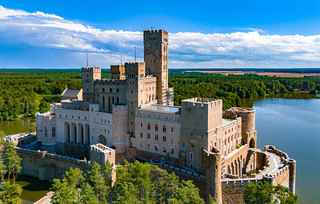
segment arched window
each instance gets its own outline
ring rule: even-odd
[[[151,126],[149,122],[147,125],[147,129],[150,130],[151,128]]]
[[[105,136],[101,135],[98,137],[99,143],[100,143],[104,145],[108,144],[107,143]]]
[[[167,147],[163,146],[163,152],[166,153],[166,148]]]
[[[158,125],[156,123],[155,127],[155,131],[158,131]]]
[[[52,137],[56,137],[56,133],[55,128],[54,126],[52,129]]]
[[[191,151],[190,155],[190,159],[192,162],[193,158],[193,153]]]
[[[164,134],[166,131],[166,126],[164,124],[163,129]]]

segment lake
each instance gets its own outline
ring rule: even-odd
[[[258,132],[258,147],[262,148],[266,145],[273,145],[287,153],[289,156],[297,161],[296,188],[296,192],[299,196],[298,203],[319,203],[320,197],[320,179],[319,175],[320,169],[320,130],[320,99],[294,99],[272,98],[265,99],[254,102],[253,107],[256,111],[256,129]]]
[[[2,131],[6,134],[4,135],[9,135],[19,133],[27,133],[31,131],[29,130],[35,131],[35,119],[33,119],[30,117],[26,117],[18,120],[12,121],[0,121],[0,131]]]
[[[320,176],[319,178],[320,167],[320,99],[314,99],[314,96],[307,94],[282,94],[271,96],[276,98],[248,99],[242,100],[243,106],[252,107],[256,110],[256,128],[258,132],[258,137],[257,141],[258,147],[262,148],[266,145],[273,145],[286,152],[289,156],[297,161],[297,169],[296,192],[299,196],[299,203],[319,203],[320,197]],[[30,118],[24,118],[18,121],[0,121],[0,129],[7,134],[12,134],[22,132],[26,132],[30,129],[32,121]],[[26,192],[23,195],[39,195],[40,190]],[[30,199],[25,197],[22,199]]]

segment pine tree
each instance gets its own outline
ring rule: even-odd
[[[13,183],[15,183],[17,173],[18,174],[19,174],[22,168],[21,165],[20,166],[22,160],[18,155],[15,148],[15,144],[14,143],[9,141],[10,142],[4,142],[4,153],[5,163],[8,169],[8,182],[12,173],[13,177]]]
[[[20,197],[22,192],[22,188],[17,184],[12,184],[9,182],[2,182],[2,186],[0,189],[0,202],[11,204],[17,204],[21,203]]]

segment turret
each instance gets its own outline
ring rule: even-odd
[[[83,98],[83,109],[87,110],[88,108],[88,102],[93,102],[95,101],[94,94],[94,81],[98,79],[101,79],[101,68],[99,67],[82,67],[82,80]]]
[[[249,144],[251,148],[256,148],[257,138],[257,134],[255,128],[255,110],[251,108],[235,107],[234,107],[225,111],[225,115],[233,115],[230,113],[234,113],[237,117],[241,117],[242,119],[242,140],[243,144]]]

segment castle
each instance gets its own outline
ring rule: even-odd
[[[103,155],[114,151],[112,163],[121,163],[125,158],[129,161],[140,160],[150,162],[177,174],[181,179],[191,179],[200,189],[203,196],[212,195],[218,203],[241,203],[244,190],[249,182],[259,182],[263,180],[269,180],[273,185],[280,184],[295,192],[295,160],[289,158],[287,154],[271,146],[267,146],[262,150],[256,148],[257,140],[257,132],[255,128],[255,110],[248,108],[241,108],[237,107],[222,111],[222,105],[223,101],[219,99],[201,98],[182,99],[181,106],[173,106],[174,90],[168,86],[168,51],[169,33],[163,30],[145,30],[144,35],[144,63],[138,62],[111,66],[111,79],[101,79],[101,67],[82,67],[82,90],[74,90],[66,89],[61,97],[61,103],[51,104],[49,112],[43,114],[37,113],[36,117],[37,129],[37,140],[60,155],[70,155],[75,158],[94,158],[102,163],[109,159]]]

